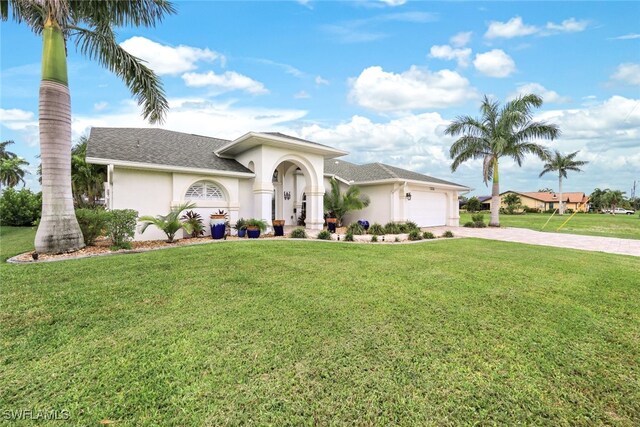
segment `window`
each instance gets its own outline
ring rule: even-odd
[[[185,199],[189,200],[224,200],[224,196],[222,191],[218,186],[211,182],[205,181],[198,181],[189,187],[185,195]]]

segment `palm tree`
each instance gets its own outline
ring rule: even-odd
[[[159,215],[155,217],[151,216],[143,216],[139,218],[139,221],[143,222],[140,233],[144,233],[149,226],[153,225],[162,231],[167,235],[167,243],[173,243],[176,234],[180,229],[184,229],[187,233],[191,234],[194,230],[191,223],[189,221],[181,222],[180,213],[185,210],[192,209],[196,206],[192,203],[185,203],[172,208],[168,215]]]
[[[618,190],[607,190],[604,196],[604,203],[611,209],[611,213],[615,215],[615,211],[616,207],[624,201],[624,196],[625,192]]]
[[[554,139],[561,133],[556,125],[543,122],[532,121],[532,108],[542,106],[543,100],[538,95],[529,94],[515,99],[507,103],[501,109],[498,102],[493,102],[485,95],[481,108],[482,118],[476,118],[465,116],[458,117],[445,129],[445,134],[453,136],[463,135],[452,144],[450,151],[450,156],[453,161],[451,168],[453,172],[464,162],[474,159],[483,159],[483,179],[486,185],[492,180],[491,217],[489,225],[494,226],[499,226],[500,193],[499,188],[499,158],[504,157],[512,158],[520,167],[526,154],[532,154],[542,159],[546,159],[548,155],[547,149],[543,146],[532,141],[536,139]]]
[[[333,177],[330,182],[331,190],[330,192],[324,194],[324,209],[327,214],[337,219],[338,224],[341,225],[344,217],[349,211],[360,210],[368,206],[370,202],[369,197],[360,193],[360,188],[355,185],[351,185],[344,194],[340,190],[338,181]]]
[[[112,27],[129,26],[153,26],[167,14],[174,13],[174,7],[166,0],[113,0],[93,1],[71,0],[9,0],[0,2],[0,18],[5,22],[10,16],[19,23],[25,23],[32,31],[43,38],[42,71],[39,99],[39,125],[42,167],[42,194],[43,204],[42,217],[36,234],[35,245],[36,251],[46,253],[57,253],[77,250],[85,245],[74,211],[71,183],[71,113],[67,74],[66,41],[73,40],[78,50],[122,78],[143,109],[143,117],[153,123],[161,123],[168,107],[160,79],[142,61],[125,51],[117,42]]]
[[[17,155],[16,154],[6,150],[7,145],[15,144],[13,140],[7,140],[0,143],[0,160],[11,159],[17,157]]]
[[[574,160],[579,151],[568,154],[564,156],[556,149],[554,153],[547,161],[544,165],[543,169],[539,176],[540,177],[549,172],[558,171],[559,179],[559,215],[564,215],[564,206],[562,184],[562,179],[567,177],[567,171],[583,172],[580,168],[588,163],[587,161]]]
[[[3,185],[13,188],[21,182],[25,185],[24,176],[29,172],[23,169],[23,167],[29,165],[28,161],[16,156],[14,157],[0,159],[0,187]]]
[[[92,206],[96,204],[97,200],[101,198],[103,194],[104,183],[106,180],[106,167],[102,165],[87,164],[86,159],[86,152],[88,139],[86,136],[82,136],[77,144],[72,148],[71,163],[71,179],[74,202],[76,206],[81,206],[86,203]]]

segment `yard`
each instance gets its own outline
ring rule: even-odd
[[[94,425],[109,419],[119,426],[256,424],[260,425],[357,424],[447,425],[470,424],[590,425],[601,424],[637,426],[640,422],[640,271],[637,258],[474,239],[453,239],[410,245],[343,244],[278,241],[230,242],[136,254],[30,265],[0,265],[0,410],[68,410],[71,425]],[[3,228],[0,249],[3,257],[30,249],[33,230]]]
[[[633,215],[582,214],[578,213],[558,232],[577,234],[635,239],[640,239],[640,219],[637,213]],[[521,215],[500,214],[500,224],[504,227],[514,227],[541,230],[552,214],[542,214],[528,213]],[[554,215],[543,231],[554,232],[570,217],[569,213],[562,216]],[[460,225],[471,220],[471,214],[461,212]],[[489,223],[490,212],[484,212],[485,223]]]

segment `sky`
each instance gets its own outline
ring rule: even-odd
[[[484,94],[502,103],[524,93],[538,93],[545,101],[534,118],[557,124],[563,133],[554,141],[541,143],[565,153],[579,151],[578,158],[589,162],[582,173],[570,173],[563,190],[590,192],[595,188],[617,188],[630,193],[634,180],[640,181],[640,2],[436,2],[395,0],[338,2],[306,1],[175,1],[177,12],[155,28],[116,28],[119,44],[128,51],[144,60],[162,79],[171,109],[162,128],[232,140],[250,131],[278,131],[349,151],[344,160],[360,163],[383,162],[472,187],[471,196],[491,193],[482,181],[480,161],[468,162],[452,173],[448,152],[454,138],[444,135],[444,128],[459,115],[479,116],[479,106]],[[0,138],[16,142],[10,149],[31,163],[27,185],[37,190],[38,140],[38,89],[40,77],[41,39],[22,25],[9,21],[0,26]],[[72,43],[67,47],[74,141],[95,126],[128,127],[148,126],[122,80],[80,54]],[[529,157],[520,168],[508,159],[501,162],[501,190],[535,191],[547,187],[558,191],[557,174],[538,178],[543,162]]]

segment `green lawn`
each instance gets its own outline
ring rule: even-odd
[[[595,214],[577,214],[558,232],[567,233],[635,239],[640,239],[640,216],[636,215],[611,215]],[[500,226],[526,228],[540,231],[552,214],[529,214],[520,215],[500,215]],[[554,232],[571,216],[567,214],[563,216],[554,215],[543,231]],[[461,212],[460,225],[471,220],[471,214]],[[490,213],[484,212],[485,222],[489,223]]]
[[[528,424],[533,425],[640,425],[640,272],[638,258],[473,239],[446,239],[413,245],[374,245],[276,241],[232,242],[126,255],[32,265],[0,265],[0,409],[69,410],[71,425],[96,425],[102,419],[117,421],[117,426],[194,425],[390,425]],[[5,229],[2,235],[2,256],[22,251],[33,230]]]

